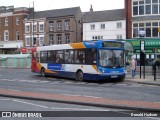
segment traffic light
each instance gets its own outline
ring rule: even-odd
[[[145,55],[144,51],[141,51],[140,54],[140,63],[143,67],[145,65],[146,53]]]

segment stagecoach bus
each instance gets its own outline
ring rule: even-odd
[[[36,47],[32,49],[31,71],[36,73],[40,73],[43,77],[47,75],[62,77],[69,78],[73,78],[80,81],[87,80],[110,80],[114,78],[117,78],[118,80],[126,78],[125,77],[125,50],[124,43],[123,41],[109,40],[98,40],[96,41],[91,41],[76,43],[64,44],[45,46]]]

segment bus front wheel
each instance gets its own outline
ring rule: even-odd
[[[45,77],[45,69],[43,67],[41,70],[41,76],[44,77]]]
[[[81,81],[85,80],[84,79],[83,76],[84,78],[83,73],[81,70],[78,70],[76,76],[76,80]]]

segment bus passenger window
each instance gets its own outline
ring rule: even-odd
[[[40,62],[42,63],[46,63],[47,61],[47,51],[43,51],[41,52],[40,53]]]
[[[85,49],[78,49],[80,50],[75,50],[75,62],[74,60],[75,63],[84,64],[85,62]]]
[[[59,50],[61,51],[56,51],[56,63],[63,63],[64,61],[64,57],[63,50]]]
[[[96,49],[86,49],[86,64],[95,64],[96,62]]]

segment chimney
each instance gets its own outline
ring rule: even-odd
[[[90,12],[93,12],[92,3],[91,5]]]

